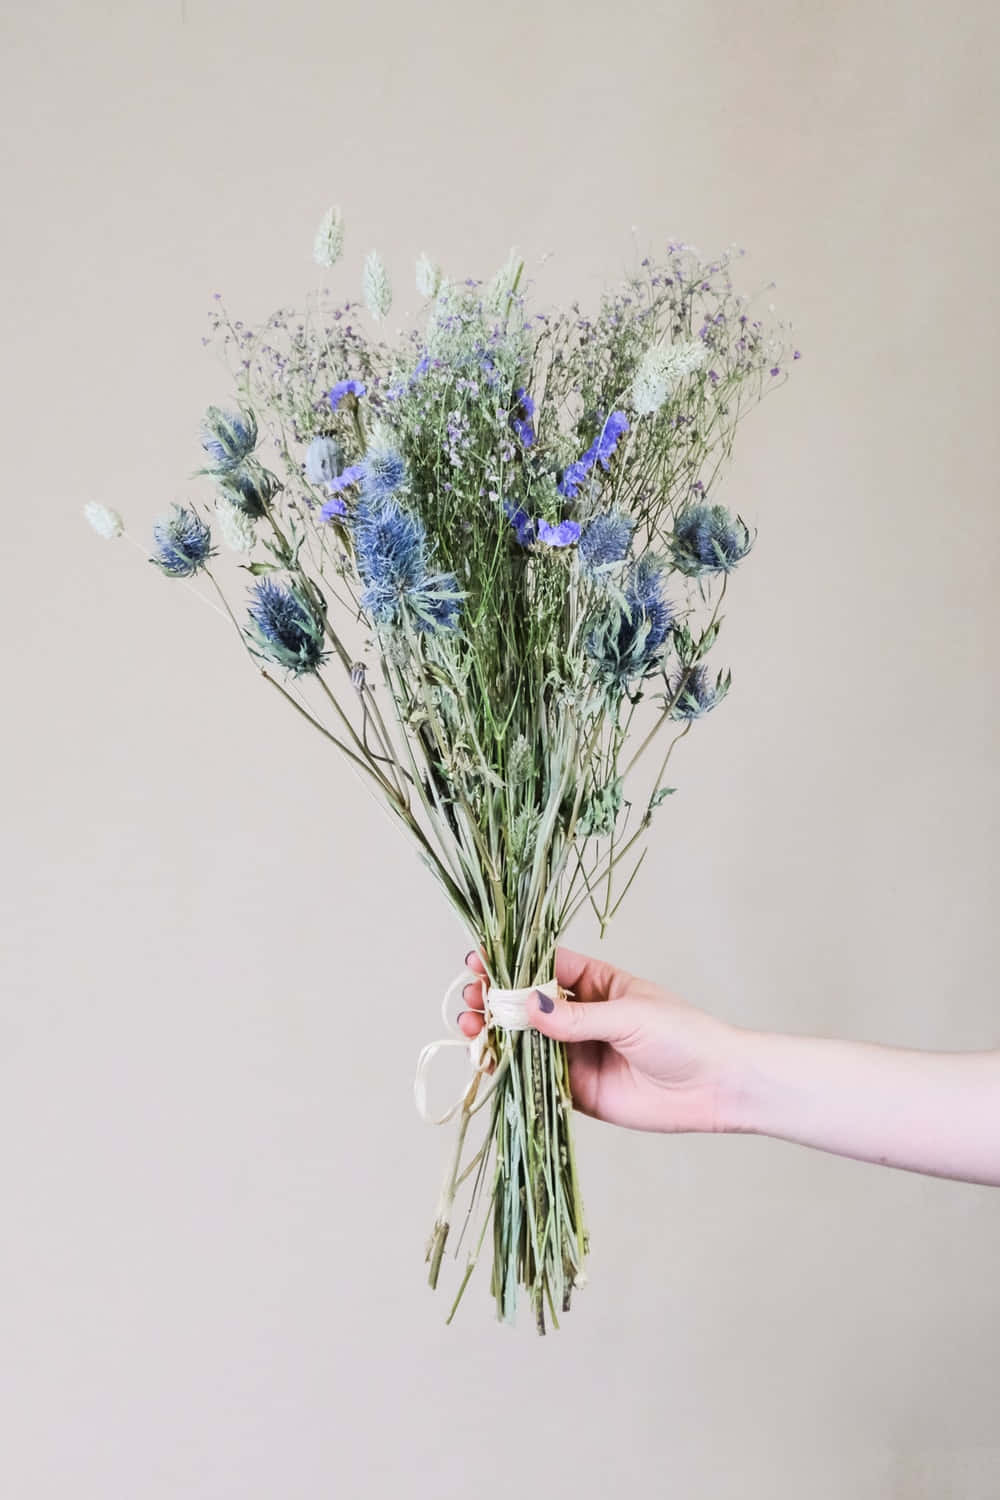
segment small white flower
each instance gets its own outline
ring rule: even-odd
[[[342,254],[344,239],[344,226],[339,205],[329,209],[322,219],[316,234],[314,244],[314,259],[320,266],[331,268],[336,264]]]
[[[638,416],[650,415],[659,410],[681,381],[704,365],[709,351],[701,339],[682,343],[655,345],[646,351],[633,378],[630,394],[631,405]]]
[[[416,263],[416,288],[419,294],[426,298],[432,298],[436,295],[441,284],[443,275],[441,267],[432,262],[426,253],[422,253]]]
[[[236,552],[249,552],[254,546],[256,539],[254,520],[225,496],[220,495],[216,498],[215,507],[216,517],[223,542],[227,547]]]
[[[363,272],[363,295],[367,308],[373,319],[380,321],[386,317],[391,306],[392,298],[391,287],[386,269],[376,250],[371,250],[365,260]]]
[[[124,525],[121,515],[115,510],[94,502],[89,502],[83,508],[84,517],[96,533],[104,539],[111,540],[121,536],[124,530]]]

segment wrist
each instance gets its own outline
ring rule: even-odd
[[[767,1134],[768,1088],[766,1062],[769,1034],[733,1025],[727,1025],[727,1043],[721,1072],[718,1102],[719,1130],[728,1133]]]

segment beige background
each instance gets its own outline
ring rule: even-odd
[[[414,1119],[410,1073],[466,939],[403,844],[305,728],[264,692],[214,618],[125,547],[105,548],[78,520],[89,498],[120,507],[140,537],[194,468],[197,415],[229,386],[201,337],[212,291],[253,320],[317,284],[310,239],[328,201],[342,202],[350,224],[344,296],[365,250],[379,244],[409,308],[412,260],[424,247],[461,273],[488,274],[513,242],[537,261],[546,296],[592,295],[642,240],[746,245],[746,287],[769,279],[805,353],[792,382],[748,419],[726,495],[761,531],[728,609],[732,699],[688,740],[660,838],[607,949],[718,1013],[750,1025],[953,1049],[997,1046],[995,592],[998,561],[995,8],[861,3],[481,4],[17,3],[5,7],[4,416],[5,971],[0,1006],[0,1496],[14,1500],[314,1500],[320,1496],[668,1495],[679,1500],[992,1500],[1000,1491],[997,1418],[1000,1195],[749,1138],[644,1138],[582,1121],[580,1139],[594,1248],[591,1285],[558,1337],[495,1327],[481,1278],[452,1329],[423,1283],[422,1250],[446,1141]]]

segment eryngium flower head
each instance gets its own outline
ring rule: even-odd
[[[171,517],[162,519],[154,525],[153,533],[155,553],[149,560],[170,577],[188,577],[196,573],[213,554],[209,527],[193,510],[174,504]]]
[[[391,306],[392,296],[391,287],[386,269],[377,251],[371,250],[364,263],[362,283],[364,300],[370,314],[375,321],[382,321],[387,315]]]
[[[330,208],[324,216],[317,230],[314,243],[314,261],[325,268],[332,268],[340,258],[343,249],[344,237],[344,226],[339,205]]]
[[[631,518],[615,510],[595,515],[584,526],[579,543],[580,568],[586,575],[594,576],[625,560],[628,554],[635,523]]]
[[[109,540],[119,537],[124,532],[124,525],[121,515],[115,510],[104,506],[96,502],[89,502],[83,508],[84,517],[96,533],[104,539]]]
[[[257,443],[258,432],[256,420],[252,412],[240,409],[233,413],[210,405],[203,418],[201,442],[203,448],[218,470],[225,471],[234,468],[251,454]]]
[[[713,683],[705,666],[698,664],[683,671],[679,671],[675,679],[667,685],[666,701],[670,708],[670,718],[677,720],[688,721],[701,717],[720,702],[728,690],[730,683],[729,673],[720,674]]]
[[[731,571],[744,557],[752,544],[749,530],[740,517],[733,518],[724,506],[699,504],[687,507],[675,520],[672,544],[673,559],[678,569],[689,576]]]
[[[235,467],[215,476],[221,493],[233,504],[237,506],[249,517],[255,519],[262,517],[267,507],[282,488],[280,480],[255,459],[249,458]]]
[[[634,561],[629,570],[623,594],[618,601],[610,601],[595,621],[588,636],[587,648],[595,663],[598,676],[615,687],[624,687],[629,680],[643,677],[656,669],[673,623],[672,608],[663,596],[663,569],[659,560],[649,554]]]
[[[328,484],[338,476],[343,468],[343,451],[340,444],[331,436],[317,436],[311,442],[306,453],[304,463],[306,476],[314,485]]]
[[[371,499],[379,501],[386,499],[403,488],[407,479],[406,463],[385,432],[377,432],[373,437],[363,461],[364,474],[363,481],[365,495]]]
[[[427,564],[426,537],[422,522],[416,515],[403,509],[393,497],[380,500],[365,496],[355,511],[353,526],[356,560],[364,587],[360,601],[362,609],[378,624],[396,624],[404,607],[411,612],[419,629],[456,629],[462,596],[453,573],[430,574]]]
[[[699,339],[673,344],[656,345],[647,350],[641,359],[630,389],[630,403],[638,416],[651,415],[660,409],[682,380],[705,364],[708,351],[703,341]]]
[[[241,508],[220,491],[215,501],[215,512],[220,534],[225,545],[230,549],[237,552],[250,552],[257,541],[254,520]]]
[[[274,662],[296,676],[316,671],[323,661],[323,625],[312,604],[296,586],[281,584],[266,576],[256,582],[251,592],[253,601],[249,607],[250,624],[245,633],[256,654]]]

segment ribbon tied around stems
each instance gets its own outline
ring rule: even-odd
[[[446,989],[442,1002],[442,1016],[449,1035],[426,1044],[419,1055],[414,1082],[414,1094],[417,1110],[425,1122],[437,1125],[447,1123],[460,1110],[470,1111],[482,1077],[490,1072],[500,1061],[495,1038],[496,1027],[511,1032],[525,1031],[529,1026],[528,1009],[531,996],[537,992],[555,1000],[560,995],[560,988],[555,978],[540,985],[511,990],[492,987],[482,975],[466,968],[456,976]],[[467,1050],[473,1070],[471,1080],[461,1094],[443,1114],[435,1117],[430,1114],[427,1101],[427,1078],[431,1063],[442,1049],[459,1046]],[[482,1012],[464,1005],[453,1018],[451,1012],[456,994],[460,997],[466,986],[478,980],[484,987],[484,1008]],[[467,1038],[458,1026],[458,1016],[464,1013],[481,1015],[485,1024],[474,1038]],[[480,1108],[493,1091],[492,1086],[476,1107]]]

